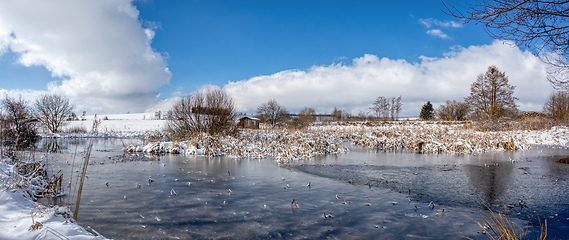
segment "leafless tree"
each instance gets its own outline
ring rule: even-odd
[[[486,72],[478,76],[476,81],[471,86],[471,90],[470,95],[465,100],[473,111],[475,119],[483,119],[496,120],[505,116],[512,116],[513,112],[517,112],[517,106],[515,102],[517,98],[513,96],[515,86],[509,84],[508,79],[504,72],[500,72],[496,66],[490,66]]]
[[[224,134],[234,134],[237,128],[235,122],[237,114],[235,110],[233,100],[229,94],[223,90],[217,87],[210,87],[183,98],[176,102],[170,111],[171,115],[167,122],[166,130],[176,137],[183,138],[190,137],[198,133],[207,133],[211,135]]]
[[[379,96],[372,104],[372,107],[369,109],[375,112],[376,116],[378,119],[383,118],[388,118],[391,110],[391,102],[388,98],[383,96]]]
[[[380,96],[372,103],[372,107],[370,107],[370,110],[373,111],[378,119],[381,118],[383,112],[383,108],[385,101],[385,97],[381,96]]]
[[[468,114],[470,110],[468,105],[469,104],[461,102],[457,102],[456,100],[449,101],[451,100],[447,100],[445,104],[440,106],[439,107],[435,112],[438,118],[449,121],[460,121],[465,119]]]
[[[364,121],[368,119],[369,117],[368,111],[363,111],[363,110],[359,112],[357,116],[357,117],[360,121]]]
[[[314,109],[306,107],[301,110],[300,110],[298,114],[298,118],[303,122],[307,124],[311,123],[315,121],[316,121],[316,113]]]
[[[563,91],[557,91],[550,94],[547,101],[544,106],[544,112],[551,116],[553,118],[560,120],[565,120],[569,119],[569,92]]]
[[[393,97],[389,98],[383,96],[380,96],[372,103],[372,107],[370,107],[370,110],[375,113],[376,117],[385,119],[389,118],[394,119],[398,118],[399,113],[402,109],[401,96],[397,97],[398,98]]]
[[[345,115],[344,111],[341,110],[336,107],[335,106],[331,114],[333,118],[335,121],[339,121],[342,120],[343,116]]]
[[[391,117],[397,119],[399,117],[399,113],[402,111],[402,107],[401,96],[398,97],[393,99],[395,100],[393,102],[392,100],[392,104],[391,108],[393,109],[392,112],[393,114],[394,112],[394,116]]]
[[[40,123],[52,133],[56,133],[63,124],[65,119],[69,118],[72,114],[74,110],[74,107],[68,99],[60,95],[54,93],[52,94],[44,94],[37,98],[34,104],[35,108],[36,116]]]
[[[561,0],[477,0],[472,2],[466,7],[461,7],[454,4],[445,4],[447,14],[451,15],[465,23],[475,22],[483,25],[490,36],[496,39],[513,41],[517,45],[526,47],[530,49],[550,66],[548,70],[548,79],[556,88],[569,88],[569,10],[569,1]]]
[[[1,105],[3,109],[3,116],[2,125],[5,129],[2,131],[5,135],[5,139],[13,140],[17,144],[19,144],[33,141],[36,136],[36,122],[33,116],[31,108],[28,105],[26,101],[21,98],[21,97],[17,100],[13,98],[7,96],[1,101]]]
[[[287,110],[284,106],[279,105],[277,101],[272,99],[265,103],[261,104],[257,109],[257,116],[261,121],[266,122],[272,125],[272,126],[276,126],[277,124],[286,122],[290,116]]]

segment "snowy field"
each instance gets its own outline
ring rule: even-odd
[[[526,149],[533,145],[544,145],[562,147],[569,147],[569,127],[559,126],[546,130],[532,131],[479,132],[464,128],[461,124],[449,125],[410,121],[404,123],[384,124],[351,123],[329,124],[309,127],[302,132],[290,132],[284,129],[275,130],[271,129],[253,130],[245,131],[240,140],[232,137],[215,138],[207,136],[181,142],[156,142],[143,146],[129,146],[125,151],[153,153],[177,153],[216,156],[221,155],[246,158],[261,158],[270,157],[282,162],[312,157],[319,154],[334,154],[348,152],[342,143],[349,142],[386,151],[402,149],[415,149],[430,153],[447,152],[470,152],[514,149]],[[46,208],[31,200],[20,187],[14,186],[13,167],[4,156],[0,161],[0,176],[2,189],[0,196],[0,239],[104,239],[100,236],[96,237],[69,219],[64,217],[67,208]],[[84,128],[88,133],[58,134],[46,134],[45,137],[140,137],[153,132],[160,131],[166,124],[166,120],[156,120],[152,112],[142,114],[129,114],[97,116],[100,122],[96,133],[92,133],[94,116],[86,116],[86,121],[70,121],[63,129]]]

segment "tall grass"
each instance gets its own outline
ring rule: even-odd
[[[471,219],[476,222],[478,226],[482,229],[482,233],[486,235],[489,239],[494,240],[515,240],[530,239],[530,236],[528,235],[529,225],[529,221],[525,228],[525,230],[515,224],[512,220],[506,208],[504,208],[504,213],[497,213],[488,208],[489,214],[477,212],[480,217],[481,217],[482,221],[477,221],[469,217]],[[533,239],[540,240],[546,240],[547,236],[547,219],[542,222],[538,214],[537,218],[540,226],[539,233],[539,237],[535,231]]]
[[[91,140],[86,150],[85,155],[83,159],[83,161],[81,165],[81,172],[79,176],[78,177],[79,180],[78,187],[75,204],[74,207],[73,217],[76,221],[77,220],[78,214],[81,198],[84,182],[85,176],[86,178],[86,173],[93,145],[93,140]]]

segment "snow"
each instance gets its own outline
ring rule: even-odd
[[[475,131],[461,124],[441,124],[419,121],[397,121],[389,123],[370,123],[366,122],[346,123],[329,123],[311,126],[301,131],[290,132],[285,129],[244,130],[239,139],[232,137],[214,137],[203,135],[185,141],[175,142],[153,142],[143,146],[128,146],[124,151],[151,153],[171,153],[216,156],[222,155],[239,158],[260,158],[271,157],[280,162],[292,161],[308,158],[321,154],[336,154],[348,152],[344,142],[371,147],[387,151],[406,148],[417,149],[420,143],[424,152],[462,152],[489,151],[511,149],[525,149],[533,145],[545,145],[563,147],[569,147],[569,127],[560,126],[545,130],[525,130],[497,132],[481,132]],[[46,208],[31,200],[28,189],[14,187],[8,174],[14,170],[6,157],[0,159],[0,239],[106,239],[101,236],[94,236],[71,219],[63,216],[70,214],[67,208],[59,207]],[[84,128],[87,133],[43,134],[44,137],[63,138],[107,137],[126,138],[143,137],[148,135],[159,134],[166,124],[166,120],[155,120],[154,113],[96,116],[100,122],[95,133],[92,128],[94,116],[87,116],[85,121],[69,121],[63,129]],[[38,230],[29,230],[32,225],[38,226],[42,223]]]
[[[2,188],[0,191],[0,230],[0,239],[107,239],[101,236],[95,236],[80,226],[70,218],[63,216],[69,216],[69,209],[62,207],[54,207],[48,208],[32,201],[27,192],[18,187],[14,187],[11,176],[13,176],[14,167],[9,163],[9,159],[3,157],[0,161],[0,185]]]

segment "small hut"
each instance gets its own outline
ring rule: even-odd
[[[243,128],[258,129],[259,129],[259,127],[260,119],[252,117],[243,117],[239,119],[239,126]]]

